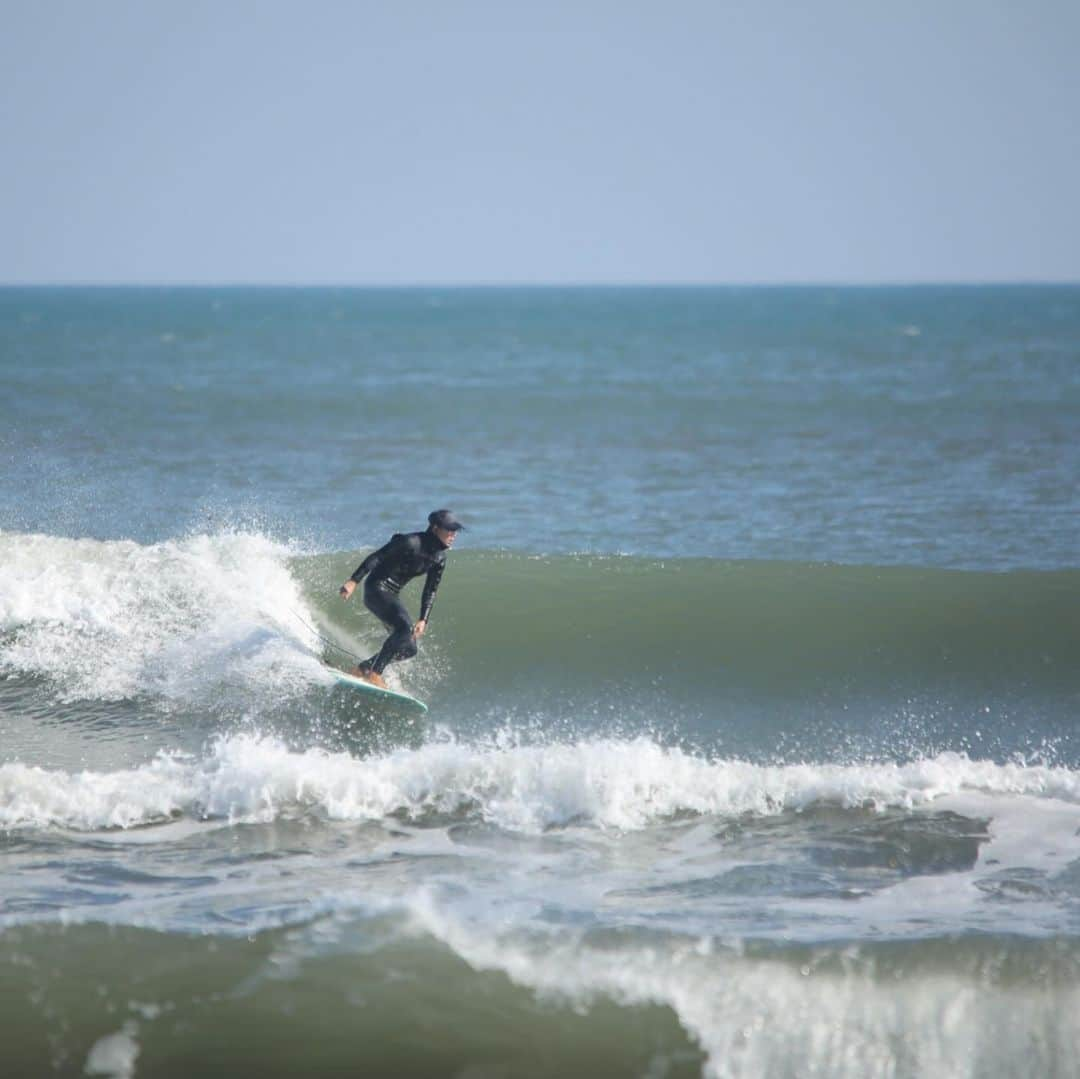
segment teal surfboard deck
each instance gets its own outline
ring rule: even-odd
[[[406,708],[422,713],[427,712],[427,704],[411,696],[388,689],[383,689],[334,667],[326,666],[338,681],[370,697],[373,704],[380,702],[400,708]]]

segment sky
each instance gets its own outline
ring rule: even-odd
[[[325,2],[0,0],[0,283],[398,284],[851,283],[1080,281],[1080,6],[1077,0],[790,0],[623,2]]]

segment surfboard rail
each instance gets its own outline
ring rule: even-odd
[[[325,664],[326,668],[335,678],[338,682],[349,686],[378,700],[384,700],[400,706],[404,705],[423,713],[428,711],[427,705],[418,699],[407,694],[389,689],[384,689],[335,667]]]

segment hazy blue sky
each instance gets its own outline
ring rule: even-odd
[[[1080,280],[1080,2],[1076,0],[827,0],[823,2],[458,2],[304,3],[0,0],[0,281],[412,283]]]

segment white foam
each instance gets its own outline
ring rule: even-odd
[[[442,940],[475,969],[502,971],[518,984],[584,1009],[600,996],[623,1005],[667,1005],[706,1053],[705,1074],[720,1079],[790,1075],[853,1079],[889,1079],[908,1074],[963,1079],[989,1074],[1051,1074],[1056,1064],[1080,1054],[1080,1027],[1073,1019],[1080,1004],[1080,988],[1073,983],[1032,992],[1029,984],[997,978],[976,960],[935,967],[932,957],[914,963],[910,972],[893,969],[881,974],[873,957],[852,946],[839,958],[828,948],[819,949],[805,964],[745,956],[740,948],[718,948],[710,938],[621,941],[617,947],[599,947],[564,929],[531,934],[458,920],[422,895],[410,904],[418,928]]]
[[[312,621],[286,563],[291,549],[255,533],[225,532],[143,546],[130,541],[75,540],[51,536],[0,533],[0,631],[12,634],[0,647],[0,669],[49,678],[61,697],[117,700],[151,692],[188,698],[227,673],[264,683],[269,673],[292,664],[316,669],[317,638],[296,616]]]
[[[136,1037],[137,1025],[132,1021],[128,1021],[120,1030],[102,1037],[91,1047],[83,1073],[90,1076],[106,1076],[112,1079],[131,1079],[135,1074],[137,1060],[140,1050]]]
[[[1063,768],[975,761],[953,753],[907,764],[759,766],[739,761],[709,759],[659,745],[643,737],[632,740],[592,739],[542,745],[469,744],[447,741],[362,759],[315,749],[295,753],[273,738],[241,735],[219,739],[204,759],[160,755],[149,765],[111,772],[47,770],[16,763],[0,766],[0,827],[128,828],[177,816],[265,821],[311,811],[338,820],[380,819],[388,815],[469,814],[509,830],[530,833],[577,824],[630,831],[681,813],[732,815],[779,813],[825,803],[848,807],[917,807],[962,791],[1054,798],[1080,804],[1080,773]]]

